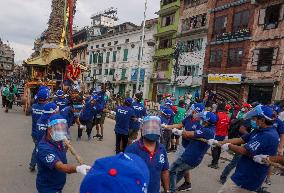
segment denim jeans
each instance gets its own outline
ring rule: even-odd
[[[170,173],[170,190],[171,192],[175,192],[176,190],[176,184],[184,177],[184,173],[188,170],[190,170],[194,168],[195,167],[190,166],[183,161],[182,158],[179,158],[171,165],[169,173]]]
[[[242,155],[236,154],[233,156],[233,158],[230,162],[224,169],[220,177],[220,179],[224,179],[226,180],[231,171],[235,168],[237,164],[239,159],[241,156]]]
[[[37,144],[38,144],[37,140],[33,137],[33,141],[35,145],[35,146],[32,153],[31,160],[29,165],[32,167],[35,167],[37,163],[36,152]]]

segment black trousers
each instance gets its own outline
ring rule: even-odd
[[[124,152],[125,149],[128,143],[128,137],[130,136],[126,135],[120,134],[119,133],[115,133],[116,135],[116,154],[121,153],[119,152]],[[122,143],[122,150],[121,147],[121,141]]]
[[[2,96],[2,107],[4,108],[6,105],[6,96]]]
[[[221,152],[221,147],[214,147],[211,149],[212,155],[213,160],[212,158],[212,163],[213,165],[217,165],[219,161]]]
[[[89,138],[91,135],[91,134],[93,127],[93,120],[87,121],[80,120],[80,122],[81,124],[86,126],[86,131]],[[79,125],[78,128],[78,137],[80,138],[82,135],[83,129],[80,129]]]

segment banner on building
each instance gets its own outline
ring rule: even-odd
[[[240,74],[208,74],[208,83],[214,83],[231,84],[241,84],[242,75]]]

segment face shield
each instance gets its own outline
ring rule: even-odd
[[[161,122],[160,118],[159,118],[155,116],[148,116],[150,117],[145,117],[142,124],[141,128],[142,132],[142,136],[149,140],[153,141],[157,141],[161,135]]]
[[[271,120],[272,122],[272,119],[264,114],[263,110],[262,109],[262,105],[259,105],[257,106],[248,112],[244,115],[244,120],[251,119],[254,117],[262,117],[268,120]]]
[[[67,133],[67,121],[64,119],[54,119],[56,120],[52,120],[49,124],[49,128],[50,127],[52,128],[52,132],[51,136],[53,140],[59,142],[57,141],[62,141],[66,139]]]

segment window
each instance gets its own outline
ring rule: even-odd
[[[92,61],[93,57],[93,53],[90,53],[89,64],[92,64],[93,60]]]
[[[265,14],[265,29],[273,29],[278,27],[278,23],[280,19],[284,19],[279,17],[281,16],[280,15],[281,5],[277,4],[279,5],[274,5],[267,8]],[[282,16],[283,18],[283,15]]]
[[[248,28],[248,25],[250,17],[250,11],[248,10],[244,10],[246,11],[242,11],[235,14],[234,17],[233,31],[239,31],[239,30]]]
[[[110,43],[109,41],[108,46],[111,46],[111,42]]]
[[[186,50],[184,51],[189,52],[193,52],[202,50],[202,47],[203,39],[197,39],[193,40],[187,41]]]
[[[114,45],[117,45],[118,43],[118,41],[114,41]]]
[[[127,61],[128,59],[128,49],[124,49],[123,61]]]
[[[101,47],[104,47],[104,44],[102,44]]]
[[[180,68],[179,75],[182,76],[198,76],[198,73],[199,67],[197,66],[181,65]]]
[[[218,49],[219,50],[211,50],[210,54],[210,58],[209,65],[211,67],[221,67],[222,59],[222,50]]]
[[[91,49],[93,49],[93,46],[91,46]]]
[[[160,71],[168,71],[169,65],[169,60],[160,60],[161,61],[158,61],[157,65],[157,69],[158,73]]]
[[[99,69],[97,76],[98,75],[102,75],[102,69]]]
[[[99,48],[99,45],[96,45],[96,48]]]
[[[191,7],[199,5],[208,1],[209,0],[184,0],[184,5],[187,6],[191,6]]]
[[[173,24],[174,22],[175,14],[171,14],[173,15],[164,16],[162,19],[162,27],[168,26]]]
[[[109,63],[110,53],[111,52],[107,52],[106,61],[106,63]]]
[[[127,39],[126,38],[125,43],[129,43],[129,39]]]
[[[257,71],[266,72],[271,71],[271,67],[275,58],[276,61],[277,57],[277,53],[278,49],[272,48],[263,48],[258,50],[260,51],[259,52],[257,66]],[[276,52],[275,54],[275,50],[277,50]]]
[[[191,17],[187,18],[182,20],[182,31],[186,31],[200,28],[206,26],[207,20],[207,14],[205,13],[203,14],[198,15]]]
[[[163,5],[166,5],[177,1],[178,0],[163,0]]]
[[[115,69],[110,69],[109,74],[110,75],[114,75],[115,71]]]
[[[126,80],[127,79],[126,75],[127,69],[122,69],[121,80]]]
[[[229,49],[229,53],[228,62],[227,66],[229,67],[240,66],[242,65],[243,52],[243,48],[232,48],[234,49]]]
[[[113,58],[112,62],[116,62],[116,59],[117,51],[113,51]]]
[[[168,38],[161,38],[160,41],[159,45],[159,49],[168,48],[172,47],[172,41],[170,37],[166,37]]]
[[[222,33],[226,32],[227,18],[226,16],[223,16],[215,18],[214,27],[214,35],[222,34]]]
[[[103,53],[99,53],[98,58],[98,64],[102,64],[103,62]]]
[[[108,75],[108,69],[105,69],[104,71],[104,75]]]
[[[98,53],[93,53],[93,64],[97,64],[98,60]]]

